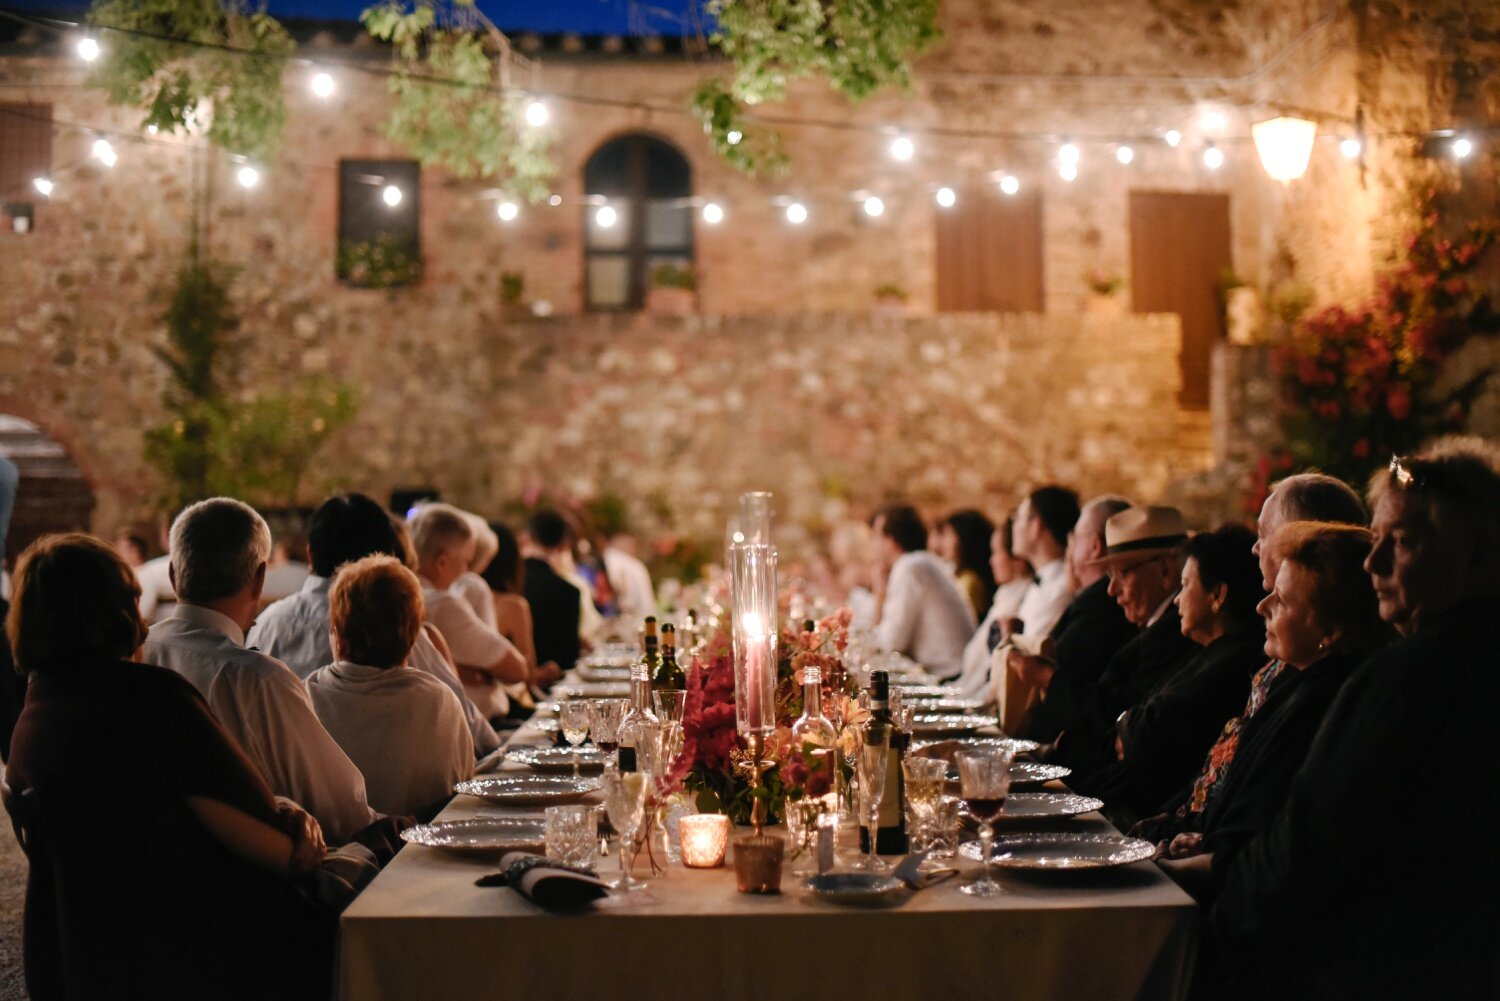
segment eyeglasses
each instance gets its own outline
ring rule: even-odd
[[[1393,455],[1389,467],[1392,483],[1403,490],[1423,490],[1432,489],[1462,494],[1473,494],[1473,486],[1449,468],[1418,457]]]

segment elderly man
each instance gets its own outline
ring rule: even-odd
[[[1219,874],[1223,888],[1211,913],[1207,977],[1217,978],[1206,993],[1223,996],[1233,986],[1246,996],[1300,998],[1496,997],[1500,990],[1495,944],[1500,938],[1500,856],[1494,851],[1500,759],[1494,731],[1494,707],[1500,703],[1500,506],[1500,448],[1479,439],[1448,439],[1412,458],[1396,460],[1372,480],[1374,545],[1367,563],[1382,615],[1404,638],[1357,669],[1326,715],[1280,816]],[[1421,793],[1421,837],[1401,837],[1390,828]],[[1439,749],[1452,768],[1435,767],[1423,748]]]
[[[874,520],[874,548],[883,581],[876,634],[880,647],[908,655],[940,678],[953,678],[961,673],[963,648],[977,627],[972,609],[949,569],[935,556],[925,550],[927,530],[919,514],[910,506],[892,506],[878,513]]]
[[[367,804],[364,777],[320,724],[302,681],[284,663],[244,646],[244,634],[256,615],[271,547],[270,528],[251,507],[230,498],[214,498],[187,507],[173,523],[170,531],[171,581],[179,600],[170,616],[150,628],[144,649],[144,661],[174,670],[196,686],[218,719],[261,772],[275,794],[295,801],[316,818],[331,842],[345,842],[377,819]]]
[[[1351,487],[1337,478],[1321,473],[1300,473],[1274,483],[1262,506],[1257,522],[1257,539],[1254,550],[1260,561],[1264,585],[1268,591],[1274,586],[1274,573],[1267,550],[1267,542],[1283,524],[1295,521],[1310,521],[1364,525],[1367,517],[1363,503]]]

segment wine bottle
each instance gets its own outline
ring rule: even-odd
[[[644,631],[642,641],[642,661],[645,665],[650,676],[654,678],[659,667],[660,660],[658,630],[658,623],[655,616],[647,616],[644,621]]]
[[[900,855],[909,851],[905,822],[905,796],[903,760],[909,739],[896,728],[889,707],[889,679],[887,671],[872,671],[869,689],[871,723],[887,727],[890,737],[884,792],[879,808],[876,838],[876,853],[886,855]],[[868,851],[868,829],[860,827],[861,851]]]
[[[684,690],[686,686],[686,675],[676,660],[676,640],[675,627],[670,623],[664,623],[661,628],[661,647],[659,661],[653,679],[653,690],[672,691]]]

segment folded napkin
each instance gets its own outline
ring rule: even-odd
[[[893,877],[905,883],[913,890],[924,889],[951,877],[957,873],[958,869],[945,867],[925,871],[921,868],[927,857],[926,852],[908,854],[892,871]]]
[[[607,885],[588,869],[570,865],[532,853],[510,852],[501,857],[499,873],[484,876],[475,883],[481,886],[510,886],[539,905],[551,909],[566,909],[579,907],[608,894]]]

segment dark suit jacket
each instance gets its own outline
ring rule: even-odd
[[[1125,617],[1117,602],[1108,593],[1108,580],[1102,577],[1076,595],[1052,631],[1057,667],[1044,698],[1034,706],[1016,735],[1046,744],[1055,740],[1062,731],[1072,727],[1075,713],[1088,704],[1092,692],[1113,656],[1140,632]]]
[[[527,558],[524,565],[523,593],[532,610],[534,638],[538,663],[556,662],[562,670],[571,670],[580,655],[579,627],[581,614],[579,589],[559,576],[546,561],[535,558]]]
[[[0,761],[8,761],[11,738],[25,701],[26,680],[16,673],[4,628],[0,628]],[[9,604],[0,598],[0,624],[4,623],[8,612]]]
[[[1459,607],[1425,622],[1420,631],[1367,661],[1344,685],[1325,718],[1273,824],[1236,854],[1210,916],[1209,947],[1246,994],[1264,998],[1500,998],[1500,855],[1494,844],[1500,825],[1500,743],[1496,739],[1495,708],[1500,702],[1500,622],[1493,599]]]

